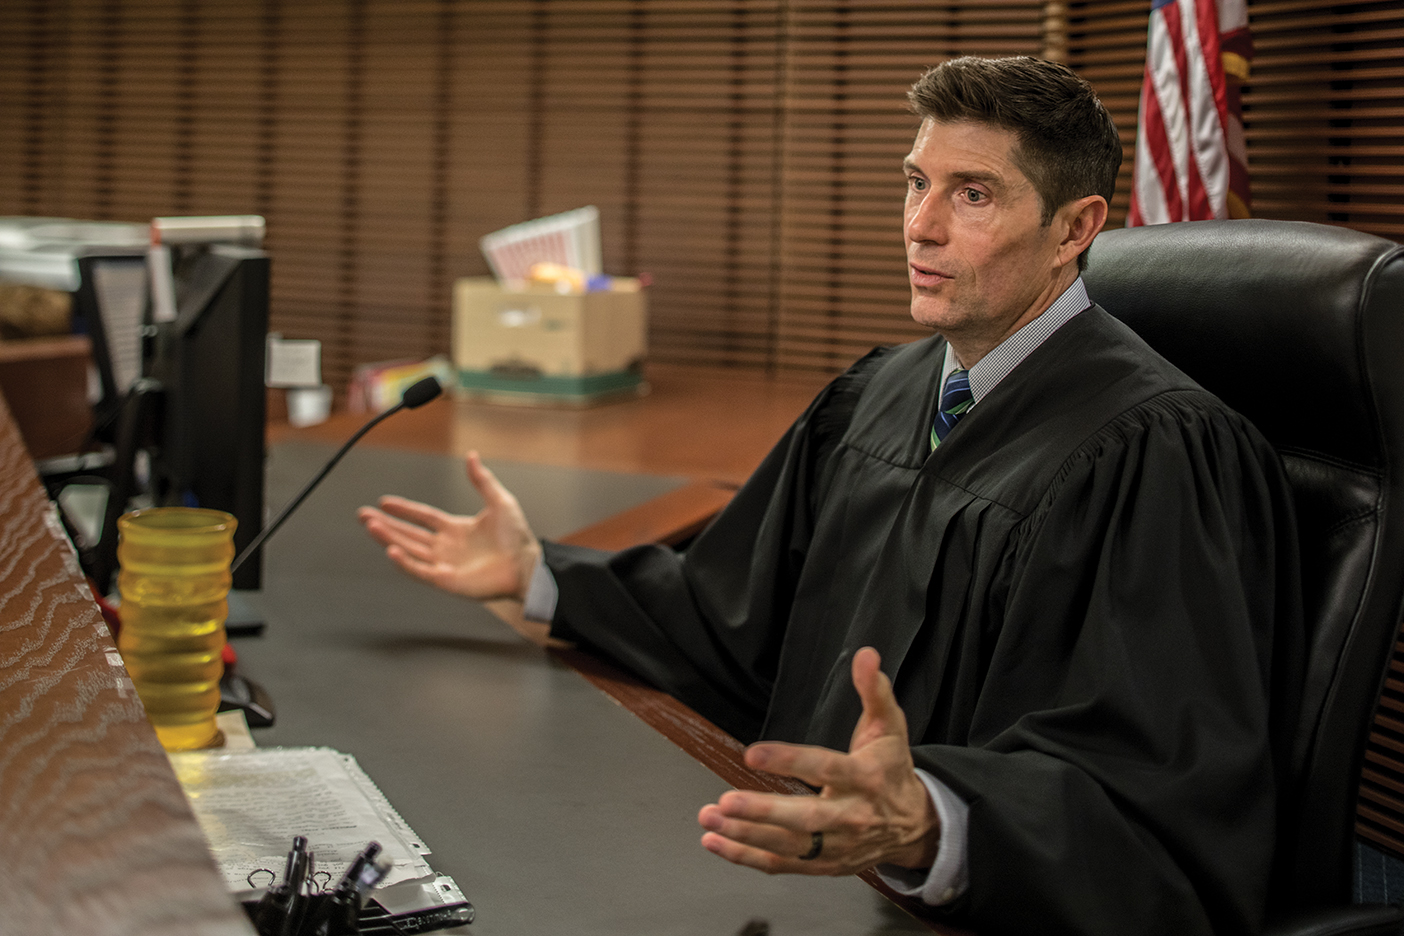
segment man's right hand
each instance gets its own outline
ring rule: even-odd
[[[372,537],[386,547],[386,556],[409,574],[444,590],[483,601],[508,600],[519,603],[524,600],[533,570],[541,554],[541,545],[531,530],[516,499],[482,463],[477,452],[469,452],[466,459],[467,475],[485,502],[482,510],[474,516],[454,515],[428,505],[394,496],[381,497],[378,508],[361,507],[357,516]]]

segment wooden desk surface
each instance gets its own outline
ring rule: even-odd
[[[746,480],[765,455],[830,378],[822,374],[800,374],[774,380],[745,371],[649,364],[645,372],[652,389],[647,396],[589,408],[513,406],[463,400],[450,393],[416,410],[402,412],[367,435],[362,445],[458,455],[475,448],[486,458],[535,464],[704,479],[737,486]],[[341,444],[369,417],[341,412],[319,426],[297,429],[275,420],[269,424],[269,442],[300,440]]]
[[[0,934],[252,934],[246,918],[224,889],[195,820],[139,703],[69,546],[53,516],[9,412],[0,399],[0,856]]]

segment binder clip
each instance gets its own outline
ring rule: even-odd
[[[308,841],[305,836],[296,836],[289,852],[282,881],[270,885],[261,899],[245,907],[260,936],[361,936],[361,914],[370,893],[389,873],[392,862],[377,859],[382,847],[376,842],[370,842],[349,866],[336,886],[330,890],[314,890],[314,854],[307,849]]]
[[[412,903],[393,912],[369,895],[390,873],[394,862],[381,855],[382,846],[373,840],[356,856],[333,888],[325,889],[331,875],[315,871],[314,856],[305,836],[296,836],[280,883],[270,869],[259,869],[248,876],[250,887],[255,887],[254,875],[268,875],[271,881],[261,899],[242,903],[260,936],[406,936],[473,923],[476,909],[448,882],[457,899],[425,905]]]

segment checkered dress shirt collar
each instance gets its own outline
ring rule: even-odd
[[[1078,277],[1041,315],[1029,322],[994,348],[968,370],[974,406],[1019,364],[1060,327],[1076,315],[1090,307],[1091,303],[1082,279]],[[948,344],[939,386],[944,387],[949,374],[960,366],[952,349]]]

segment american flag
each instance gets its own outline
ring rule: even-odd
[[[1179,221],[1249,217],[1249,185],[1239,86],[1247,77],[1252,54],[1246,0],[1154,0],[1149,24],[1146,68],[1141,96],[1132,193],[1127,226]]]

